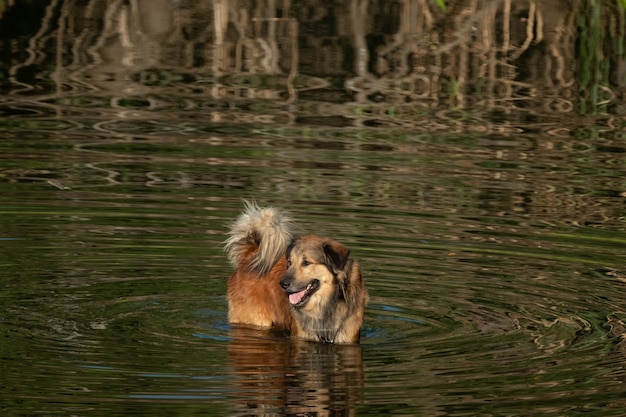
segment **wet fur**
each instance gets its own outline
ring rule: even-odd
[[[361,274],[358,262],[351,258],[349,249],[333,239],[309,235],[293,238],[291,218],[280,210],[273,208],[260,209],[254,204],[247,203],[245,211],[231,227],[230,236],[224,244],[229,258],[236,270],[228,280],[229,322],[234,323],[287,330],[295,338],[333,343],[357,343],[363,320],[364,310],[368,297]],[[291,305],[289,295],[304,289],[313,282],[320,287],[300,305]]]

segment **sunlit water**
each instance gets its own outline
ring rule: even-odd
[[[142,68],[120,77],[104,64],[81,67],[82,48],[65,45],[66,72],[36,63],[37,52],[58,53],[54,30],[45,26],[33,36],[24,65],[14,62],[0,86],[0,200],[0,416],[225,415],[393,415],[506,416],[623,415],[626,408],[626,239],[625,126],[619,103],[584,114],[559,114],[540,100],[540,84],[527,99],[509,107],[486,99],[487,90],[460,89],[455,100],[449,98],[447,84],[431,95],[410,94],[391,72],[371,76],[365,88],[334,73],[317,75],[318,65],[294,79],[288,70],[264,78],[261,65],[216,76],[183,68],[159,71]],[[288,209],[297,220],[300,232],[330,236],[346,244],[360,262],[370,297],[360,344],[347,346],[299,342],[270,331],[230,326],[227,321],[226,281],[231,272],[222,247],[229,224],[242,210],[242,198]],[[47,14],[74,31],[72,10]],[[299,16],[304,34],[306,19],[326,21],[320,6]],[[121,12],[126,2],[109,2],[107,20]],[[314,26],[316,36],[303,34],[299,42],[315,44],[320,27]],[[330,46],[348,41],[333,32],[326,39]],[[591,86],[581,85],[581,97],[592,97]],[[95,41],[86,57],[107,43]],[[290,35],[277,46],[291,50]],[[302,52],[300,69],[312,58]],[[366,87],[383,93],[365,96]]]

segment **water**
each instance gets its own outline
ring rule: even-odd
[[[289,3],[290,26],[264,15],[265,26],[249,26],[259,45],[278,49],[284,59],[272,67],[262,59],[203,61],[200,27],[204,9],[210,5],[168,4],[175,23],[188,29],[184,43],[172,28],[159,32],[141,3],[91,3],[89,11],[58,1],[22,31],[0,44],[9,60],[2,67],[0,107],[0,339],[0,414],[8,416],[211,415],[506,415],[511,416],[622,415],[625,402],[626,319],[624,118],[619,97],[621,80],[593,82],[577,74],[576,85],[556,82],[571,73],[593,73],[594,59],[558,52],[571,65],[533,76],[538,56],[554,59],[554,49],[529,48],[522,63],[514,60],[523,45],[510,30],[510,57],[521,73],[488,78],[503,88],[458,80],[456,96],[450,96],[451,83],[419,66],[466,57],[478,72],[482,49],[455,50],[458,41],[441,42],[431,55],[402,63],[389,57],[394,38],[379,39],[369,50],[373,64],[363,70],[353,55],[333,56],[335,44],[361,41],[333,33],[328,16],[349,20],[350,12],[319,5],[313,10]],[[360,345],[341,346],[292,341],[278,333],[230,326],[227,321],[226,280],[232,271],[221,248],[228,225],[239,213],[244,198],[290,210],[304,232],[330,236],[347,245],[361,264],[370,296]],[[449,2],[448,16],[471,16],[446,32],[489,23],[490,13],[519,13],[523,2],[464,5]],[[370,13],[381,13],[381,24],[370,27],[372,35],[409,30],[392,17],[423,3],[409,1],[384,10],[370,2]],[[143,43],[162,43],[162,54],[178,52],[192,61],[150,61]],[[271,32],[270,21],[283,30],[301,30],[297,57],[290,36],[280,37],[277,45],[265,44]],[[131,37],[137,49],[116,55],[113,28]],[[577,16],[575,9],[551,15],[548,6],[527,13],[545,19]],[[624,20],[617,8],[594,6],[610,25]],[[128,11],[143,23],[143,33],[122,30]],[[608,50],[624,36],[618,29],[601,41]],[[435,41],[436,27],[412,29]],[[421,76],[397,75],[410,62]],[[3,19],[25,11],[6,6]],[[444,13],[431,4],[432,19],[443,19]],[[575,29],[596,28],[581,17]],[[244,37],[239,47],[252,49],[252,37]],[[424,79],[432,83],[432,94],[422,91]],[[398,65],[385,72],[381,61]],[[184,51],[177,42],[197,47]],[[104,26],[108,18],[122,26]],[[299,56],[298,75],[291,67]]]

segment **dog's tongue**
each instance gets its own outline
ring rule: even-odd
[[[288,299],[289,297],[289,302],[293,305],[295,305],[299,303],[304,297],[306,292],[306,288],[304,290],[294,293],[289,294]]]

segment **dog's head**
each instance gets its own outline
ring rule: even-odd
[[[344,291],[348,277],[349,249],[340,243],[332,239],[319,237],[311,235],[307,235],[296,238],[288,248],[286,255],[288,263],[287,270],[280,283],[288,296],[290,304],[298,310],[314,312],[315,310],[322,309],[330,302],[337,301],[344,297]]]

